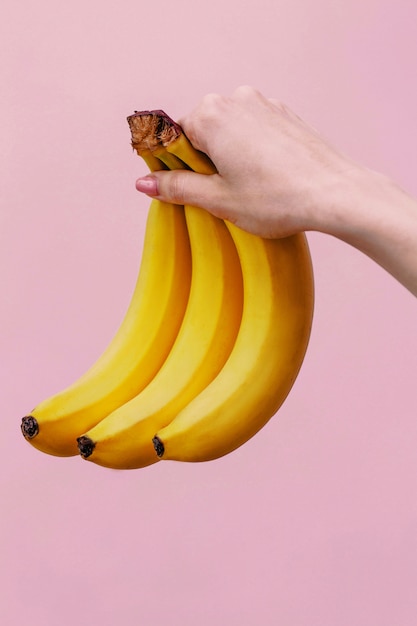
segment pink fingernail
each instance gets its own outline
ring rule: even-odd
[[[137,179],[136,184],[136,189],[141,192],[151,196],[155,196],[158,195],[157,181],[154,177],[150,176],[146,176],[141,178]]]

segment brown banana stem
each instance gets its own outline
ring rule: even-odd
[[[212,174],[216,172],[214,165],[207,155],[195,149],[184,133],[183,129],[162,110],[156,110],[137,111],[127,119],[131,133],[131,144],[135,151],[142,157],[151,154],[161,160],[170,169],[191,169],[204,174]]]
[[[149,150],[152,152],[159,146],[165,146],[182,134],[182,128],[162,110],[155,110],[151,111],[137,111],[127,119],[131,133],[132,141],[131,141],[133,149],[141,156],[143,152]]]

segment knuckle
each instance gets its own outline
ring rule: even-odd
[[[204,127],[213,123],[218,118],[225,106],[225,98],[217,93],[209,93],[204,97],[199,106],[195,111],[194,120],[195,125],[199,127],[203,126]]]
[[[257,98],[260,96],[260,92],[251,85],[240,85],[234,90],[233,96],[238,99],[244,99],[244,100]]]
[[[203,98],[201,102],[201,110],[206,111],[210,111],[214,109],[221,105],[224,100],[224,96],[214,92],[206,94]]]
[[[212,128],[221,117],[226,104],[226,98],[216,93],[209,93],[204,96],[200,102],[192,112],[181,120],[182,127],[185,133],[195,148],[205,151],[206,147],[204,139],[207,133],[207,129]]]

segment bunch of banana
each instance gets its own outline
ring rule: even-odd
[[[281,406],[295,381],[307,348],[313,313],[313,277],[310,257],[305,235],[300,234],[278,240],[262,239],[193,206],[178,207],[153,200],[150,207],[138,281],[125,319],[109,347],[88,372],[69,388],[38,405],[22,422],[23,435],[36,447],[51,454],[68,455],[79,453],[84,458],[109,468],[126,469],[144,467],[162,459],[189,461],[211,460],[232,451],[253,436]],[[216,170],[208,157],[193,148],[179,126],[162,111],[142,111],[128,117],[134,148],[152,170],[186,168],[208,175]]]

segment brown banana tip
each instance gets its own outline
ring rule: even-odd
[[[131,115],[127,117],[128,124],[131,132],[132,145],[133,149],[137,151],[139,155],[145,151],[152,150],[159,146],[167,146],[181,134],[183,129],[162,110],[136,111]]]
[[[39,430],[39,426],[37,420],[33,416],[29,415],[22,418],[21,426],[21,430],[24,437],[28,440],[32,439],[38,434]]]
[[[81,456],[85,459],[89,457],[92,453],[95,447],[95,443],[93,440],[86,436],[82,436],[77,438],[78,449]]]
[[[156,453],[159,458],[161,458],[164,454],[164,445],[160,438],[156,435],[152,440],[153,445]]]

